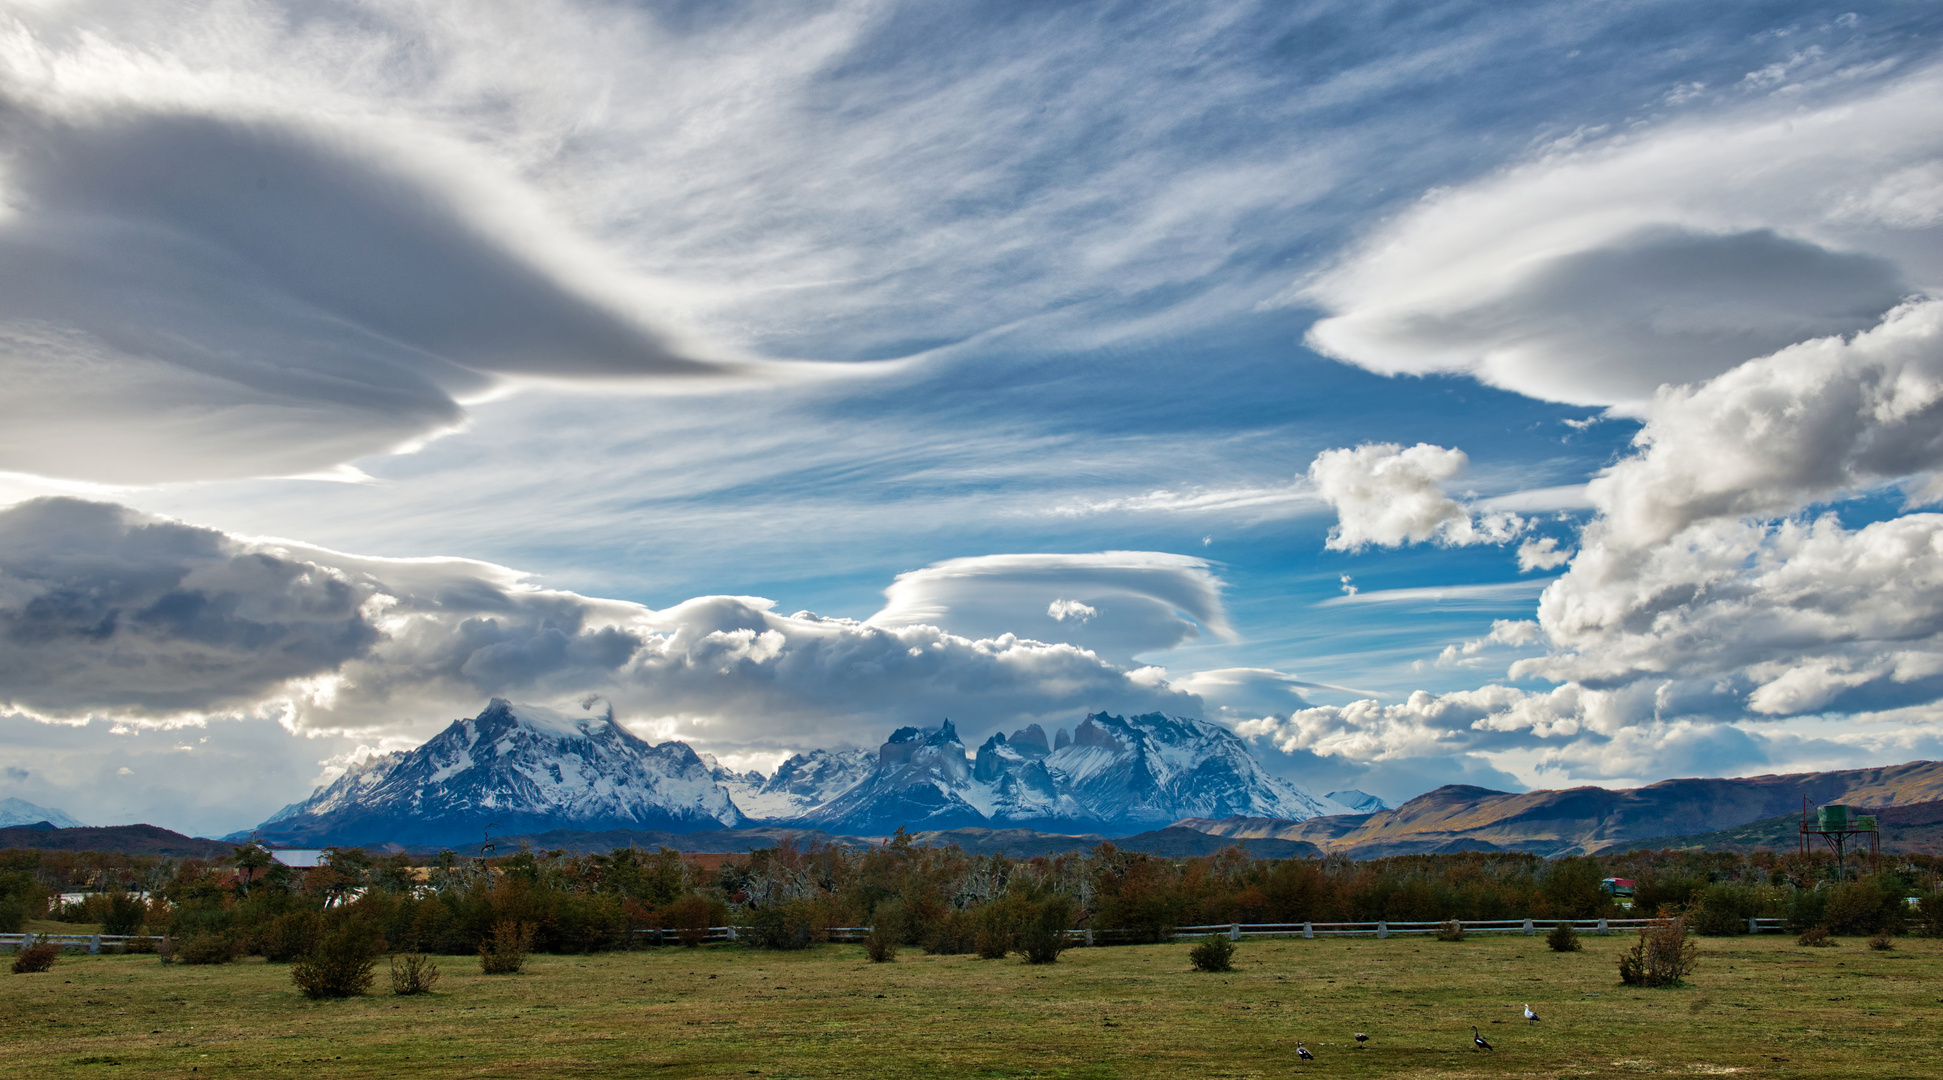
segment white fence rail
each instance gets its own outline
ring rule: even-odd
[[[1384,938],[1401,935],[1435,934],[1446,926],[1446,922],[1413,922],[1380,920],[1375,922],[1318,922],[1255,924],[1218,924],[1173,928],[1170,941],[1219,933],[1236,941],[1253,937],[1310,937],[1365,936]],[[65,951],[84,951],[90,954],[125,951],[131,942],[157,940],[140,935],[18,934],[0,934],[0,951],[17,951],[38,943],[56,943]],[[1529,936],[1548,931],[1561,920],[1457,920],[1465,934],[1521,934]],[[1576,930],[1600,935],[1633,931],[1654,921],[1649,919],[1565,920]],[[1086,945],[1127,939],[1134,931],[1077,929],[1067,931],[1068,936]],[[649,944],[676,944],[684,932],[676,929],[643,929],[632,932],[638,937],[645,936]],[[828,942],[862,942],[871,927],[828,927]],[[700,940],[705,943],[740,941],[737,926],[704,927]],[[1747,934],[1782,932],[1784,920],[1772,918],[1747,919]]]

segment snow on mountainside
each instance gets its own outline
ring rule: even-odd
[[[866,750],[818,750],[789,757],[769,778],[753,771],[738,774],[717,765],[715,777],[729,791],[737,807],[750,819],[776,821],[795,819],[844,793],[869,775],[878,756]],[[713,758],[705,754],[703,759],[713,764]]]
[[[1356,789],[1327,792],[1326,797],[1349,809],[1351,813],[1362,814],[1372,813],[1391,808],[1382,798]]]
[[[305,801],[280,813],[259,827],[266,838],[321,843],[475,843],[493,823],[502,834],[559,828],[696,830],[741,826],[746,820],[710,768],[684,743],[649,744],[614,721],[610,713],[575,716],[495,699],[475,718],[459,720],[415,750],[370,759]]]
[[[0,799],[0,827],[10,827],[35,824],[45,821],[59,828],[76,828],[85,827],[81,822],[60,810],[37,805],[15,797]]]
[[[1037,726],[987,740],[970,762],[951,722],[929,730],[901,728],[884,744],[871,774],[844,794],[797,819],[802,824],[839,832],[883,833],[896,828],[937,829],[984,826],[1103,830],[1149,828],[1187,817],[1270,816],[1297,819],[1346,812],[1346,808],[1265,773],[1235,734],[1210,722],[1152,714],[1126,718],[1101,713],[1088,716],[1070,735],[1062,728],[1051,743]]]

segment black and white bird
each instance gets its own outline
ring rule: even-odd
[[[1490,1043],[1479,1034],[1478,1028],[1473,1025],[1473,1041],[1475,1049],[1489,1051],[1493,1049]]]
[[[1299,1040],[1296,1045],[1296,1051],[1299,1058],[1303,1060],[1311,1061],[1315,1060],[1313,1055]]]
[[[1366,1043],[1369,1038],[1366,1033],[1356,1032],[1353,1037],[1356,1043],[1360,1045]]]
[[[1524,1004],[1523,1014],[1528,1023],[1534,1023],[1540,1020],[1539,1015],[1534,1012],[1528,1004]]]

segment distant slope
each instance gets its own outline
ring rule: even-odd
[[[1580,788],[1511,793],[1460,785],[1441,787],[1392,810],[1282,822],[1264,818],[1186,819],[1177,824],[1221,836],[1307,840],[1329,853],[1365,858],[1402,854],[1464,850],[1522,850],[1550,856],[1593,852],[1659,838],[1726,830],[1799,811],[1804,797],[1813,805],[1837,802],[1876,807],[1905,806],[1943,800],[1943,762],[1921,761],[1879,768],[1741,778],[1675,779],[1636,789]]]
[[[1021,858],[1090,851],[1106,841],[1121,849],[1175,858],[1208,856],[1230,846],[1240,846],[1257,858],[1313,857],[1322,853],[1313,843],[1278,839],[1235,840],[1181,827],[1171,827],[1111,840],[1096,834],[1057,834],[1025,829],[964,828],[910,833],[913,843],[930,846],[957,846],[971,855],[998,854]],[[883,842],[884,838],[837,835],[818,830],[777,827],[679,833],[655,830],[556,830],[495,838],[496,852],[503,855],[525,844],[538,851],[563,850],[575,853],[605,853],[632,845],[650,851],[664,847],[684,853],[739,853],[775,846],[788,838],[801,846],[828,843],[849,847],[869,847]],[[434,849],[419,847],[411,849],[425,855]]]
[[[1625,845],[1625,847],[1718,850],[1748,853],[1756,850],[1791,851],[1797,848],[1799,812],[1749,823],[1729,829],[1681,836],[1650,838]],[[1879,841],[1883,852],[1943,854],[1943,800],[1904,806],[1883,807],[1875,811],[1881,831]]]
[[[31,825],[44,821],[58,828],[76,828],[85,827],[83,823],[58,809],[37,805],[15,797],[0,799],[0,828]]]
[[[231,856],[236,844],[190,837],[151,825],[139,824],[113,827],[47,828],[0,828],[0,848],[26,848],[55,851],[88,851],[173,857],[215,858]]]

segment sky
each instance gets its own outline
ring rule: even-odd
[[[1931,3],[889,3],[323,3],[0,1],[0,791],[101,825],[140,821],[207,835],[247,828],[373,753],[412,747],[496,697],[563,708],[604,697],[631,729],[758,769],[814,747],[877,746],[894,727],[952,719],[967,739],[1104,710],[1198,716],[1232,726],[1272,770],[1318,792],[1355,786],[1397,802],[1447,782],[1510,790],[1855,767],[1943,755],[1943,14]]]

